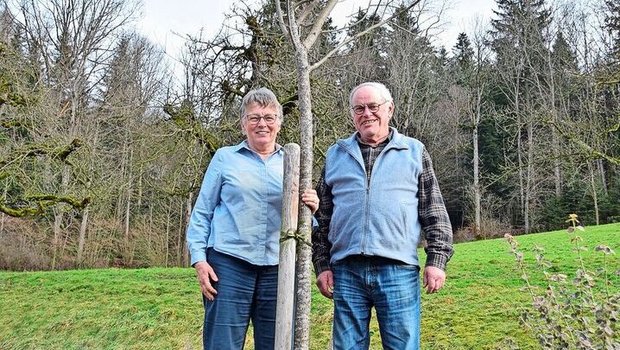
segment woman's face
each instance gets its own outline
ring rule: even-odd
[[[277,107],[269,105],[265,107],[252,103],[246,107],[245,114],[242,120],[242,128],[246,134],[248,143],[253,150],[258,151],[272,151],[275,147],[276,139],[277,135],[281,128],[281,122],[279,117]]]

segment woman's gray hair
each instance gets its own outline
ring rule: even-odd
[[[393,98],[389,90],[384,84],[377,82],[365,82],[358,85],[351,90],[349,97],[349,103],[352,108],[352,100],[354,95],[356,91],[363,87],[369,86],[375,88],[379,93],[382,98],[386,101],[393,101]]]
[[[246,108],[252,104],[256,104],[264,108],[270,106],[276,107],[278,119],[281,124],[282,122],[282,116],[283,112],[282,107],[278,100],[276,96],[270,89],[263,87],[251,90],[243,97],[240,109],[240,116],[241,120],[245,116]]]

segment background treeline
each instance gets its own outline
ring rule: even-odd
[[[183,233],[209,158],[219,146],[240,142],[238,107],[240,99],[252,87],[267,86],[276,92],[284,106],[285,122],[278,141],[282,144],[299,141],[294,52],[277,27],[273,2],[236,5],[219,34],[208,38],[199,33],[188,33],[185,49],[178,59],[183,70],[178,82],[161,49],[132,29],[141,3],[121,0],[59,0],[11,2],[0,0],[0,269],[54,269],[115,266],[182,266],[188,264]],[[315,174],[319,175],[327,146],[354,130],[348,112],[348,90],[362,81],[383,81],[393,92],[397,109],[391,125],[425,143],[430,152],[457,235],[462,240],[485,238],[508,232],[534,232],[564,227],[565,214],[575,211],[586,225],[620,221],[620,4],[615,0],[553,2],[540,0],[497,0],[498,8],[490,23],[474,25],[470,33],[460,34],[451,48],[439,47],[434,33],[441,29],[441,6],[435,1],[422,2],[380,29],[348,44],[312,74]],[[318,57],[407,4],[388,1],[385,6],[359,10],[350,17],[346,28],[337,30],[330,20],[312,54]]]

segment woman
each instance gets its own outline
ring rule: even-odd
[[[187,233],[187,238],[192,264],[195,268],[204,298],[205,315],[203,335],[204,349],[243,349],[249,321],[253,324],[255,349],[273,349],[274,340],[280,231],[282,200],[283,164],[283,149],[275,142],[282,123],[282,108],[273,92],[265,88],[249,91],[243,99],[240,112],[242,132],[248,137],[238,145],[220,148],[214,155],[205,174],[201,189],[192,213]],[[319,200],[314,190],[308,189],[302,196],[302,200],[315,213]]]

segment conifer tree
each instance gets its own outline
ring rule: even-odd
[[[501,91],[496,100],[497,107],[505,118],[500,122],[510,129],[516,144],[504,144],[504,151],[507,155],[506,174],[495,174],[500,177],[514,173],[519,175],[503,185],[514,189],[516,193],[510,193],[511,197],[519,198],[516,211],[517,223],[522,224],[526,232],[530,232],[532,225],[535,221],[533,207],[539,200],[543,183],[547,178],[541,165],[547,164],[542,160],[538,159],[545,147],[541,119],[545,114],[543,93],[549,86],[549,77],[547,73],[548,42],[545,33],[550,23],[550,11],[546,9],[544,0],[497,0],[498,10],[494,11],[496,18],[491,21],[491,46],[496,55],[496,71],[500,80],[498,87]]]
[[[605,23],[604,28],[608,31],[612,38],[613,47],[612,52],[614,53],[616,62],[620,61],[620,3],[616,0],[605,0],[605,5],[607,8],[607,15],[605,19]]]

